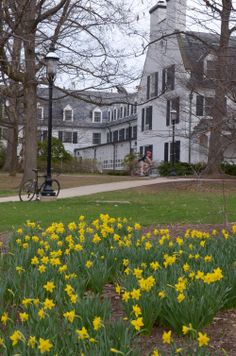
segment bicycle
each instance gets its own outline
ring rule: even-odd
[[[19,197],[21,201],[31,201],[36,195],[36,200],[39,200],[39,197],[45,186],[45,181],[41,183],[39,182],[39,178],[43,178],[45,179],[47,177],[44,175],[41,176],[38,174],[39,170],[37,169],[36,169],[31,170],[35,173],[35,177],[33,179],[29,179],[22,183],[19,190]],[[51,182],[52,188],[55,193],[55,196],[58,196],[60,191],[60,184],[58,180],[52,178]]]
[[[143,174],[144,175],[141,175],[139,162],[137,160],[137,162],[132,172],[132,175],[143,176],[149,177],[151,178],[155,178],[159,176],[160,176],[160,174],[158,168],[155,164],[148,164],[144,165]]]

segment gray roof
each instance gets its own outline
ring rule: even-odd
[[[54,127],[61,126],[63,122],[63,126],[72,127],[78,126],[81,127],[88,127],[101,128],[107,125],[107,115],[109,107],[116,104],[130,104],[135,102],[135,93],[128,94],[122,93],[87,91],[82,92],[76,91],[65,91],[54,87],[53,94],[53,106],[52,110],[53,122]],[[41,121],[41,125],[45,125],[48,117],[48,88],[38,87],[38,102],[40,102],[44,109],[44,120]],[[97,107],[99,107],[103,113],[103,123],[96,123],[92,122],[92,112]],[[73,122],[63,121],[63,109],[69,104],[73,110]]]
[[[198,74],[202,72],[203,66],[203,62],[206,56],[210,53],[214,53],[219,46],[219,42],[220,38],[218,34],[201,32],[194,32],[190,31],[183,34],[182,33],[177,35],[180,49],[184,65],[186,69],[192,71],[194,74],[191,79],[197,81],[201,81],[201,80]],[[234,71],[233,78],[236,78],[236,37],[231,37],[227,56],[229,72],[229,77],[232,81],[232,71]],[[209,85],[209,81],[204,84]]]

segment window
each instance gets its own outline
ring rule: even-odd
[[[63,113],[63,121],[73,121],[73,111],[70,105],[68,105],[64,108]]]
[[[196,115],[199,116],[204,116],[204,115],[208,116],[212,116],[213,113],[212,112],[214,104],[214,98],[212,97],[205,97],[201,95],[197,95],[196,104]]]
[[[171,143],[165,142],[164,145],[164,162],[172,161],[172,141]],[[177,162],[181,161],[180,160],[180,141],[175,141],[174,146],[174,153],[175,157],[174,161]]]
[[[58,137],[61,142],[66,143],[78,143],[78,134],[75,130],[74,132],[72,131],[59,131],[58,133]]]
[[[113,142],[118,142],[118,130],[117,130],[113,132]]]
[[[0,140],[7,140],[7,130],[8,132],[7,128],[0,127]]]
[[[116,120],[117,118],[117,111],[115,108],[113,111],[113,120]]]
[[[163,69],[162,74],[162,92],[164,92],[167,90],[174,90],[175,86],[175,65],[171,65],[170,67]]]
[[[206,75],[207,79],[215,79],[216,77],[216,61],[211,60],[207,60],[206,65]]]
[[[213,114],[214,98],[212,97],[206,97],[205,100],[205,115],[210,116],[214,115]]]
[[[125,129],[121,129],[120,131],[119,129],[119,141],[123,141],[125,138]]]
[[[171,122],[171,110],[176,110],[177,113],[176,122],[175,121],[176,124],[179,123],[179,114],[180,104],[179,97],[176,97],[171,100],[167,100],[166,120],[166,126],[169,126]]]
[[[148,106],[150,107],[144,108],[142,110],[142,125],[141,130],[144,131],[148,130],[152,130],[152,106]]]
[[[137,138],[137,126],[133,126],[133,129],[132,138],[135,139]]]
[[[93,114],[93,122],[98,123],[100,123],[102,119],[102,112],[100,111],[94,111]]]
[[[174,144],[174,160],[175,162],[179,162],[180,160],[180,141],[175,141]],[[172,155],[172,141],[170,144],[170,155]],[[170,162],[172,159],[172,157],[170,157]]]
[[[146,98],[148,99],[154,97],[158,95],[158,72],[155,72],[147,76],[147,85]]]
[[[128,116],[127,115],[127,106],[124,106],[124,117]]]
[[[94,145],[95,143],[96,145],[101,144],[101,133],[93,133],[92,141]]]
[[[71,143],[72,141],[72,132],[67,132],[66,130],[63,134],[63,142],[67,143]]]
[[[152,73],[151,76],[151,97],[156,97],[158,94],[158,72],[154,72],[156,73]]]
[[[130,139],[131,137],[131,133],[132,127],[128,127],[127,129],[126,127],[126,132],[125,136],[126,140]]]
[[[44,118],[44,109],[38,102],[37,107],[37,119],[39,120],[43,120]]]

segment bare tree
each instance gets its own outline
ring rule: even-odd
[[[98,1],[78,0],[62,0],[55,2],[47,0],[19,0],[0,1],[1,12],[0,17],[0,31],[2,35],[0,42],[0,69],[7,79],[19,84],[23,92],[24,113],[23,117],[24,131],[24,179],[32,175],[32,168],[36,166],[37,147],[36,143],[37,131],[37,87],[39,83],[46,84],[45,74],[43,68],[43,59],[48,50],[50,44],[56,44],[61,60],[60,65],[61,80],[63,81],[63,73],[70,77],[76,87],[79,83],[83,89],[109,88],[120,83],[122,77],[128,82],[132,79],[130,73],[121,62],[127,57],[125,53],[111,45],[114,41],[108,32],[118,26],[121,32],[128,28],[132,31],[130,27],[131,18],[123,0],[119,0],[114,3],[109,0]],[[16,62],[13,47],[16,43],[20,44],[20,57]]]

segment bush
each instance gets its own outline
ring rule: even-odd
[[[80,160],[77,159],[72,157],[72,159],[68,161],[62,161],[64,160],[53,162],[52,161],[52,166],[53,172],[64,173],[101,173],[100,169],[99,169],[97,161],[95,160],[86,159]],[[40,169],[40,171],[46,171],[47,163],[45,160],[38,159],[38,169]]]
[[[51,154],[52,158],[52,162],[56,163],[61,161],[66,162],[73,160],[73,157],[66,151],[62,142],[58,139],[54,137],[52,139],[52,150]],[[47,153],[48,148],[47,141],[42,141],[44,142],[39,141],[41,142],[38,142],[38,156],[39,160],[43,161],[47,161]]]
[[[221,167],[225,174],[236,176],[236,164],[235,164],[232,162],[223,162],[221,166]]]
[[[127,154],[124,158],[124,165],[127,170],[128,174],[132,174],[132,173],[137,162],[137,159],[138,157],[136,153],[132,152],[133,153]]]
[[[175,167],[176,175],[179,176],[198,175],[199,175],[205,167],[205,164],[203,163],[190,164],[185,162],[177,162],[175,163]],[[169,176],[171,171],[173,167],[171,162],[161,162],[159,166],[158,165],[159,172],[161,176]]]
[[[6,150],[4,146],[2,146],[4,145],[0,143],[0,169],[2,168],[5,162],[6,156]]]

